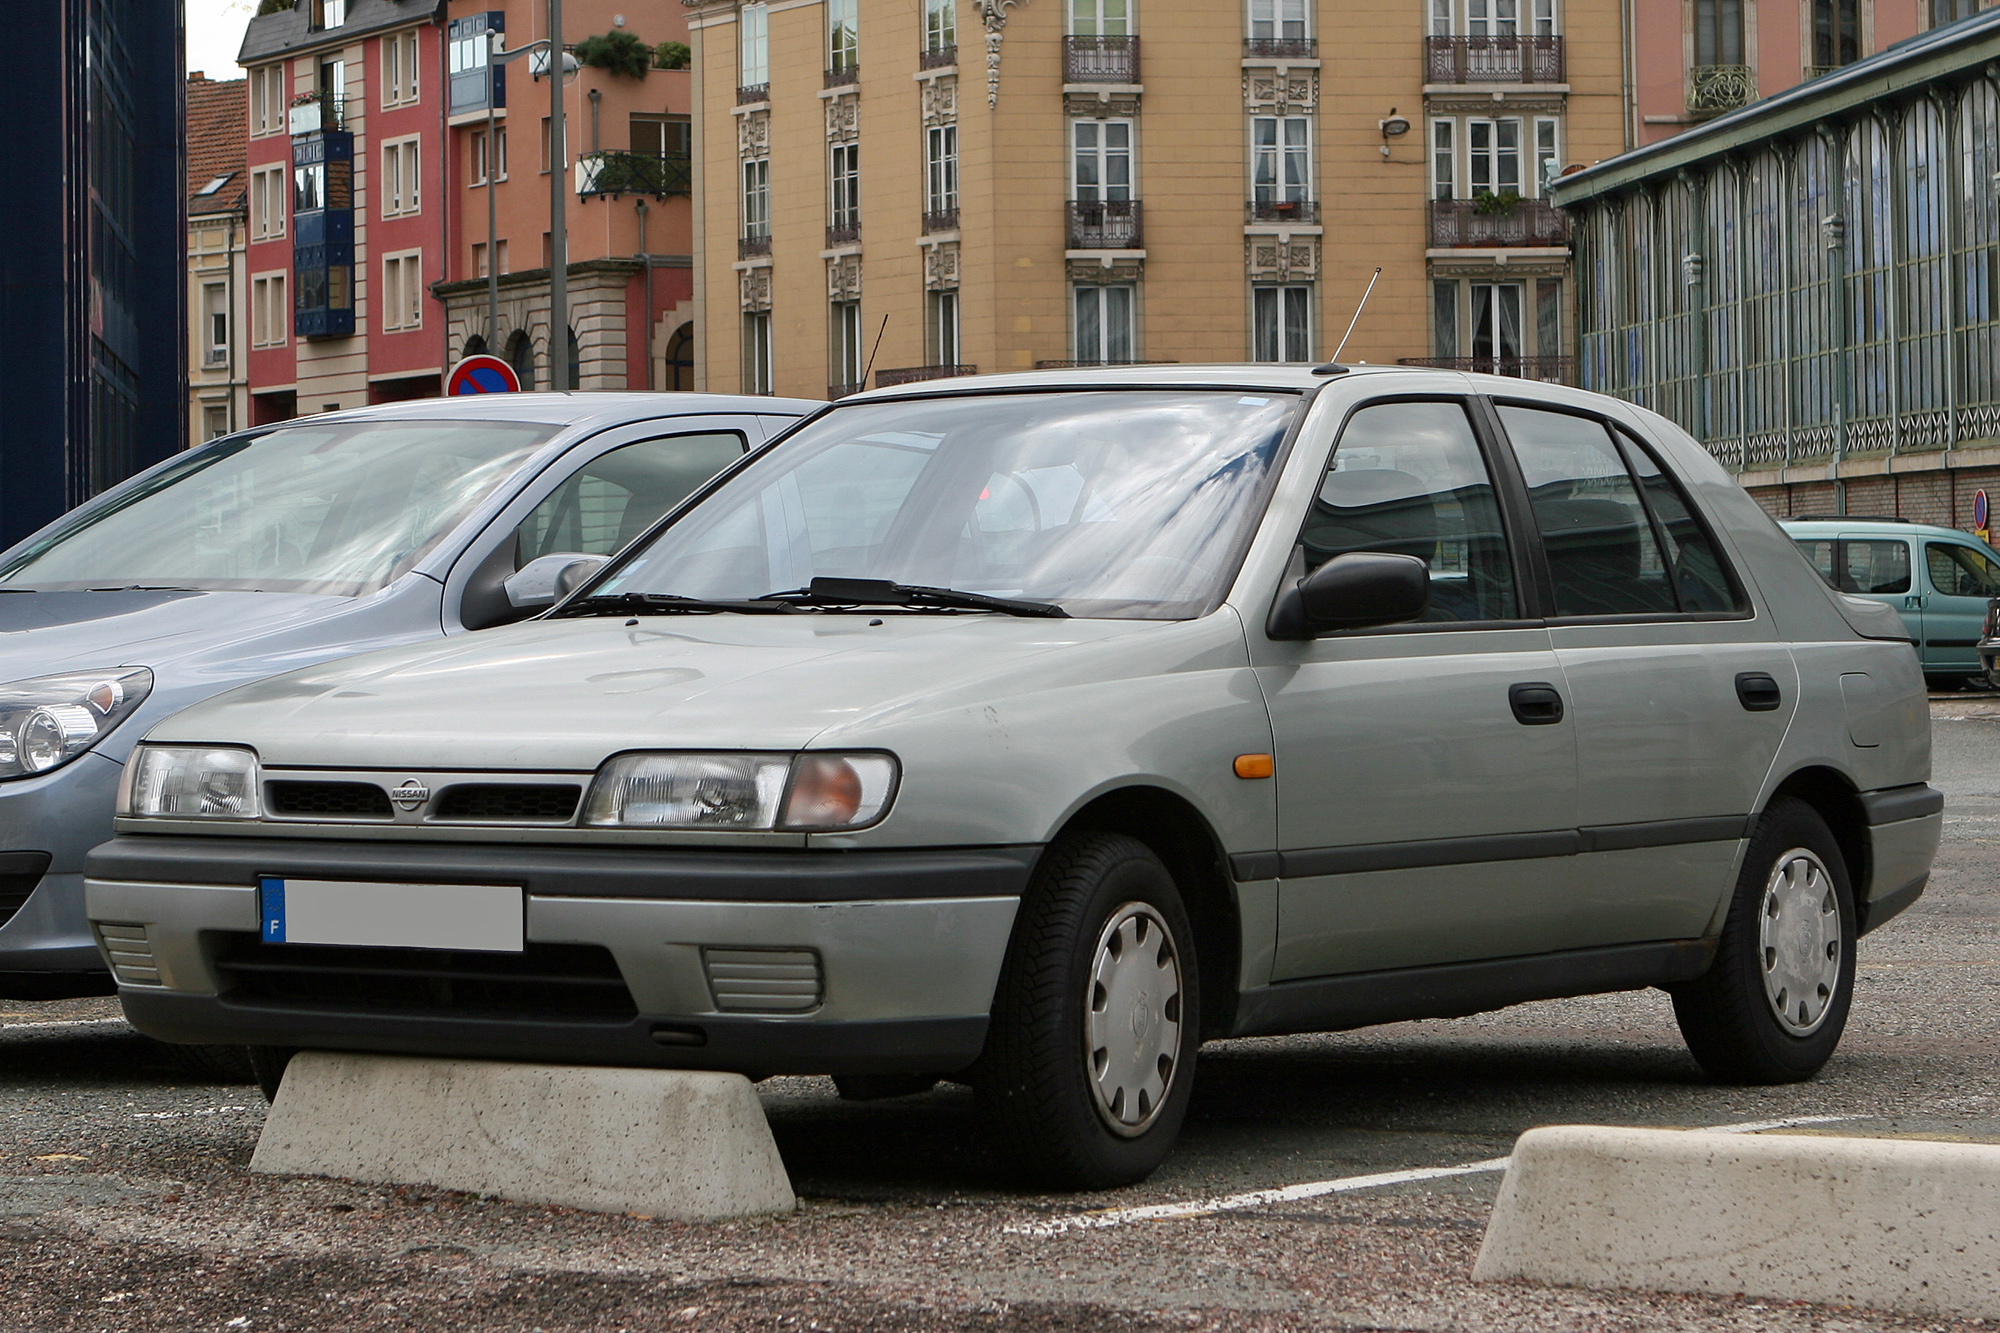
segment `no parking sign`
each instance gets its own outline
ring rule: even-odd
[[[518,392],[522,388],[514,368],[501,358],[485,354],[477,354],[463,359],[453,367],[447,378],[445,390],[447,396],[509,392]]]
[[[1975,493],[1973,501],[1973,532],[1983,542],[1990,542],[1989,533],[1989,506],[1986,492],[1982,488]]]

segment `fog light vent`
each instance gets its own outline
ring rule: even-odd
[[[145,925],[137,924],[94,922],[94,928],[101,946],[108,956],[115,978],[120,984],[157,986],[162,984]]]
[[[823,1000],[823,981],[819,957],[814,951],[801,950],[703,948],[703,957],[714,1002],[720,1012],[793,1013],[816,1009]]]

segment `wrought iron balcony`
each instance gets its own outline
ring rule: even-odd
[[[1568,218],[1545,199],[1520,199],[1508,202],[1505,196],[1488,196],[1478,199],[1431,200],[1430,205],[1430,245],[1434,248],[1493,248],[1560,247],[1569,244]]]
[[[848,64],[824,70],[824,88],[833,88],[857,84],[859,77],[859,64]]]
[[[1320,217],[1320,207],[1318,201],[1302,200],[1251,200],[1246,203],[1246,221],[1252,223],[1293,223],[1316,224]]]
[[[1425,38],[1427,84],[1509,83],[1544,84],[1565,82],[1564,39],[1560,36],[1433,36]]]
[[[1572,358],[1565,356],[1527,357],[1490,356],[1486,357],[1456,357],[1400,358],[1399,365],[1428,367],[1476,373],[1493,374],[1551,383],[1573,384]]]
[[[977,365],[928,365],[924,366],[881,370],[875,374],[875,387],[880,388],[978,374]]]
[[[737,90],[736,105],[746,105],[769,101],[770,84],[766,83],[752,85],[740,85]]]
[[[1135,84],[1139,82],[1139,39],[1135,36],[1065,36],[1064,41],[1064,83],[1092,83]]]
[[[956,207],[945,209],[925,212],[922,217],[922,234],[929,235],[959,230],[960,223],[960,210]]]
[[[1316,38],[1246,38],[1243,43],[1243,57],[1253,59],[1312,59],[1318,56],[1317,42]]]
[[[739,261],[759,257],[765,257],[771,254],[771,237],[767,234],[754,236],[739,237],[738,252]]]
[[[827,248],[856,244],[860,241],[861,229],[858,221],[849,221],[827,226],[825,230],[825,243]]]
[[[1690,112],[1720,113],[1746,105],[1757,98],[1755,69],[1745,65],[1711,65],[1693,67],[1688,72],[1687,107]]]
[[[1071,249],[1096,250],[1138,249],[1143,247],[1142,212],[1139,200],[1082,202],[1071,201],[1068,205],[1067,245]]]
[[[580,155],[576,163],[576,192],[583,197],[620,196],[624,194],[648,195],[658,198],[691,194],[691,162],[687,156],[662,157],[622,151],[608,150]]]
[[[953,44],[933,47],[927,47],[920,51],[919,64],[920,69],[927,70],[952,67],[957,64],[957,46]]]
[[[288,133],[294,136],[327,131],[339,131],[345,128],[345,97],[324,91],[318,91],[296,97],[291,104],[288,119]]]

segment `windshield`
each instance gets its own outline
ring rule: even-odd
[[[42,590],[135,586],[359,595],[382,588],[410,568],[560,427],[550,425],[486,422],[401,421],[289,426],[253,439],[227,439],[194,451],[121,493],[87,504],[0,569],[0,586],[23,585]]]
[[[722,486],[595,590],[598,595],[659,594],[715,600],[747,600],[807,586],[815,578],[867,579],[1052,603],[1077,616],[1167,619],[1201,615],[1220,595],[1236,564],[1299,397],[1287,392],[1193,391],[1097,391],[934,398],[839,407],[806,427]]]

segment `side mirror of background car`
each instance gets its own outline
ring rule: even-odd
[[[1274,639],[1307,639],[1329,630],[1365,628],[1419,619],[1430,606],[1431,585],[1426,562],[1411,555],[1371,552],[1351,552],[1336,556],[1280,594],[1267,621],[1267,634]]]
[[[558,552],[536,558],[507,578],[502,584],[509,603],[518,611],[550,606],[580,585],[608,561],[605,556]]]

